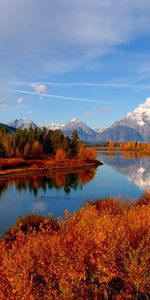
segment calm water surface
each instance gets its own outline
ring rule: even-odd
[[[46,216],[52,213],[55,217],[63,215],[65,208],[72,212],[83,206],[86,201],[93,201],[99,198],[103,198],[107,196],[120,196],[126,198],[130,198],[134,201],[146,191],[150,189],[150,158],[128,158],[121,156],[117,152],[114,156],[99,152],[98,155],[98,159],[104,164],[95,170],[81,171],[77,174],[68,174],[58,173],[51,176],[37,176],[27,176],[23,179],[18,180],[2,181],[0,183],[0,232],[1,234],[9,227],[16,222],[16,218],[19,216],[24,216],[31,213],[37,213]]]

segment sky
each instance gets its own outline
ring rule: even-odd
[[[49,124],[53,122],[62,124],[73,118],[79,119],[85,122],[92,128],[106,128],[110,126],[116,121],[122,119],[130,111],[146,100],[150,95],[150,0],[144,0],[50,0],[0,0],[0,123],[6,123],[17,118],[31,119],[37,123],[44,124]]]

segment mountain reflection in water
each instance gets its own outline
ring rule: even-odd
[[[8,180],[10,181],[4,180],[0,181],[0,195],[1,197],[2,193],[8,189],[8,187],[15,184],[16,189],[21,192],[23,190],[27,190],[27,189],[37,197],[39,189],[43,190],[44,193],[48,189],[56,188],[54,189],[58,190],[63,188],[63,189],[66,194],[69,194],[72,189],[75,190],[78,188],[82,189],[83,186],[94,179],[96,172],[96,170],[97,169],[93,168],[89,170],[81,170],[75,173],[64,173],[60,172],[49,175],[48,174],[43,176],[26,176],[20,179],[14,179]]]
[[[105,164],[112,167],[113,170],[120,173],[125,175],[128,179],[128,180],[133,182],[141,189],[145,191],[150,190],[150,158],[142,157],[140,157],[137,153],[133,152],[127,152],[117,153],[112,152],[108,153],[101,153],[100,156],[101,161]]]

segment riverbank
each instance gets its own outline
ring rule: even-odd
[[[131,149],[123,149],[119,147],[94,147],[94,150],[97,151],[112,153],[120,152],[122,154],[120,155],[128,156],[132,156],[130,155],[131,153],[136,157],[150,157],[150,151],[145,150]]]
[[[14,177],[29,175],[43,174],[55,172],[74,171],[80,170],[87,169],[99,166],[103,164],[100,161],[96,160],[92,160],[70,159],[66,159],[62,161],[59,162],[55,160],[55,158],[37,160],[33,159],[29,160],[20,158],[10,158],[6,159],[0,159],[0,180],[7,178]]]

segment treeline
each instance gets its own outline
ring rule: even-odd
[[[95,146],[102,148],[100,149],[104,149],[104,150],[108,148],[110,149],[119,150],[131,150],[142,151],[149,152],[150,150],[150,143],[143,143],[135,141],[129,141],[122,143],[117,143],[111,140],[109,141],[104,143],[98,144]]]
[[[121,150],[131,150],[144,151],[148,151],[149,153],[150,149],[150,143],[141,143],[134,141],[136,142],[130,142],[120,143],[119,146]]]
[[[27,129],[22,130],[18,128],[14,134],[8,133],[6,129],[0,129],[0,157],[11,157],[34,158],[41,158],[46,155],[56,154],[57,150],[61,148],[64,152],[58,153],[58,160],[60,154],[64,155],[68,158],[72,158],[77,156],[79,151],[79,147],[80,143],[78,135],[76,131],[73,132],[71,137],[65,137],[60,129],[54,131],[50,130],[45,129],[47,128],[39,129],[35,128],[34,130],[31,126],[28,131]]]
[[[122,300],[123,299],[150,299],[150,199],[150,195],[148,192],[136,202],[132,203],[111,199],[99,200],[93,203],[88,204],[72,215],[72,216],[66,211],[63,219],[54,219],[31,215],[25,218],[19,218],[17,222],[7,233],[5,237],[0,240],[0,291],[1,299],[51,299],[55,300],[94,299]]]

